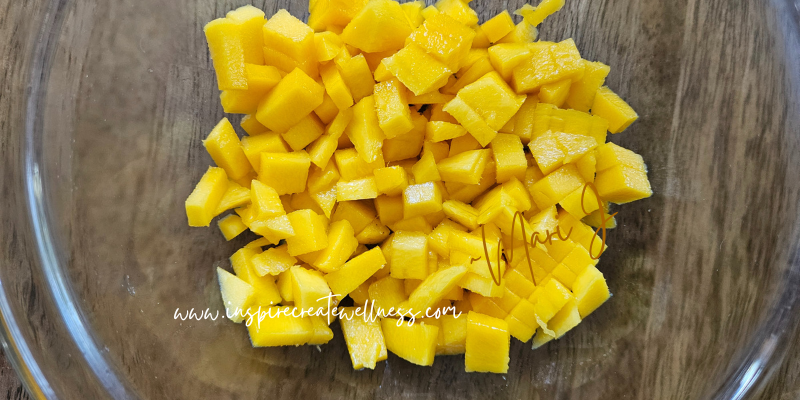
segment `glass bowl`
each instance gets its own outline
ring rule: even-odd
[[[573,0],[543,25],[539,36],[550,41],[573,37],[585,58],[604,62],[613,68],[606,83],[632,104],[642,117],[630,129],[609,139],[645,156],[655,196],[616,209],[619,226],[609,234],[610,249],[599,263],[615,296],[568,335],[535,351],[513,339],[509,374],[466,374],[460,356],[437,358],[433,368],[416,367],[392,355],[373,371],[353,371],[338,325],[334,323],[335,339],[324,347],[251,348],[245,328],[223,320],[176,320],[175,311],[222,309],[214,269],[251,237],[225,242],[217,230],[188,228],[182,203],[211,161],[200,141],[223,115],[202,29],[203,25],[246,1],[51,1],[33,12],[24,64],[29,86],[17,118],[24,119],[24,131],[12,132],[2,150],[9,201],[4,212],[11,228],[0,233],[7,263],[0,272],[0,305],[5,351],[32,395],[45,398],[394,398],[480,398],[591,399],[742,398],[755,393],[778,363],[795,328],[794,308],[798,292],[800,221],[800,113],[798,109],[798,31],[791,2],[664,2],[660,0],[591,1]],[[484,17],[522,6],[522,1],[475,1],[471,3]],[[269,16],[280,7],[305,18],[306,1],[256,2]]]

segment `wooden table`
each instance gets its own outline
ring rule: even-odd
[[[0,80],[0,133],[0,145],[2,145],[5,135],[15,135],[20,127],[10,120],[9,115],[13,110],[18,111],[23,98],[26,84],[23,78],[21,57],[31,50],[25,45],[31,28],[30,16],[39,11],[46,2],[45,0],[0,0],[0,39],[0,66],[3,70]],[[771,382],[767,384],[760,398],[775,400],[792,399],[800,397],[800,335],[794,341],[794,345],[785,360],[781,368],[777,370]],[[29,398],[4,356],[0,355],[0,395],[8,399],[25,399]],[[690,10],[698,5],[693,0],[678,0],[682,7]],[[654,29],[672,29],[672,26],[656,25]],[[746,53],[735,55],[730,59],[746,58]],[[678,32],[671,36],[680,40],[683,32]],[[684,18],[692,17],[691,10]],[[666,7],[677,6],[673,4]]]

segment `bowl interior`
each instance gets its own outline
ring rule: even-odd
[[[117,394],[156,398],[348,397],[481,398],[698,398],[738,382],[732,375],[782,322],[769,319],[786,289],[793,247],[798,243],[799,149],[796,89],[796,33],[783,3],[751,4],[659,0],[571,1],[540,28],[540,38],[555,41],[573,37],[585,59],[602,61],[612,67],[606,84],[623,96],[640,114],[640,121],[610,140],[644,155],[655,194],[652,198],[615,208],[619,228],[609,232],[609,248],[600,263],[614,297],[564,338],[535,351],[513,339],[508,375],[465,374],[462,356],[437,358],[433,368],[416,367],[392,355],[373,371],[353,371],[338,324],[334,324],[335,339],[325,346],[252,349],[245,328],[225,320],[175,320],[175,310],[222,310],[214,266],[228,267],[227,256],[253,238],[247,235],[226,243],[216,229],[187,228],[183,202],[211,161],[200,142],[223,115],[202,26],[245,1],[176,0],[102,1],[64,1],[50,35],[53,39],[31,141],[31,156],[39,175],[41,203],[32,205],[48,232],[37,237],[40,246],[52,246],[53,261],[43,267],[40,278],[77,345],[67,344],[40,364],[57,392],[80,393],[56,373],[72,357],[101,377],[86,380]],[[283,7],[299,18],[308,16],[305,1],[255,1],[269,15]],[[523,1],[472,1],[482,21],[502,10],[519,8]]]

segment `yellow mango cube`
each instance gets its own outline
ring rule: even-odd
[[[638,114],[629,105],[608,87],[604,86],[597,90],[591,110],[592,115],[597,115],[608,121],[608,130],[612,133],[618,133],[623,131],[638,118]]]
[[[385,338],[387,349],[401,358],[412,363],[417,365],[428,366],[432,365],[434,360],[439,333],[439,329],[437,326],[423,322],[412,324],[404,323],[403,321],[391,318],[385,318],[381,320],[382,330]]]
[[[261,152],[278,153],[288,152],[290,149],[278,133],[266,132],[256,136],[249,136],[242,138],[241,143],[242,150],[255,171],[260,171],[260,157]]]
[[[329,64],[321,66],[320,70],[323,83],[325,90],[339,110],[344,110],[350,107],[354,104],[354,100],[352,94],[339,70],[335,64],[329,62]]]
[[[339,30],[343,29],[361,10],[369,0],[316,0],[309,3],[309,14],[308,23],[310,27],[317,31],[327,30],[334,30],[339,26]]]
[[[296,346],[306,344],[313,337],[314,331],[311,319],[306,317],[298,317],[292,316],[293,307],[285,307],[275,306],[261,310],[268,315],[260,324],[257,320],[247,326],[252,346],[255,347],[262,347],[285,346],[293,345]],[[295,315],[299,315],[299,311],[295,311]],[[279,314],[278,310],[282,310]]]
[[[374,84],[375,82],[368,64],[363,54],[351,57],[344,54],[344,57],[338,57],[334,60],[340,73],[351,93],[353,97],[354,102],[358,102],[362,99],[373,94]]]
[[[304,151],[298,151],[289,153],[261,153],[260,168],[258,178],[260,181],[271,187],[280,195],[290,194],[303,192],[306,188],[306,184],[311,163],[309,155]]]
[[[452,72],[457,72],[469,51],[475,34],[473,30],[446,14],[440,13],[429,18],[418,28],[411,33],[406,40],[406,43],[414,43],[446,66]]]
[[[225,17],[239,25],[240,37],[242,44],[244,55],[244,59],[246,63],[251,63],[260,65],[264,63],[263,53],[262,49],[263,43],[262,27],[265,22],[265,13],[261,10],[251,5],[245,5],[227,13]]]
[[[226,311],[227,316],[233,323],[240,323],[245,319],[247,311],[254,297],[254,290],[251,285],[229,272],[217,267],[217,274],[221,295]]]
[[[534,26],[538,26],[544,19],[558,11],[564,6],[565,2],[564,0],[543,0],[538,6],[534,7],[528,5],[524,5],[523,8],[517,11],[518,14],[523,16],[527,22]]]
[[[330,222],[334,222],[342,220],[347,220],[353,228],[355,234],[359,233],[371,223],[376,218],[376,211],[372,206],[360,201],[348,201],[338,203]]]
[[[250,136],[255,136],[264,133],[269,130],[259,122],[257,120],[254,114],[250,114],[243,117],[240,123],[240,127]]]
[[[449,182],[455,182],[467,184],[476,184],[480,183],[487,165],[488,160],[491,158],[491,150],[475,150],[465,151],[445,159],[438,163],[437,167],[442,180]]]
[[[622,204],[649,197],[652,195],[652,190],[645,170],[621,165],[617,165],[598,173],[595,182],[599,194],[602,199],[618,204]]]
[[[321,120],[324,125],[330,124],[340,111],[329,95],[326,92],[323,97],[323,101],[321,105],[314,109],[314,113]]]
[[[566,105],[570,108],[583,112],[588,112],[592,107],[596,93],[603,85],[607,76],[610,71],[610,67],[602,63],[583,60],[585,67],[585,71],[582,78],[572,82],[566,101]]]
[[[524,179],[527,166],[527,162],[521,140],[518,136],[511,134],[506,134],[500,133],[491,141],[491,147],[496,166],[496,179],[498,183],[503,183],[513,178],[520,180]]]
[[[532,347],[534,349],[538,348],[551,340],[560,338],[568,331],[578,325],[582,321],[574,299],[571,299],[550,321],[547,325],[549,329],[554,335],[544,332],[542,328],[537,329],[537,333],[533,340]]]
[[[401,6],[413,28],[420,26],[425,20],[422,14],[422,10],[425,8],[425,4],[422,0],[413,1],[401,4]]]
[[[531,57],[514,69],[512,76],[512,82],[516,93],[531,93],[540,89],[543,85],[568,79],[573,80],[582,78],[585,67],[573,39],[568,39],[561,42],[553,44],[545,42],[536,42],[537,46],[532,47]]]
[[[366,162],[371,163],[378,159],[381,155],[381,150],[385,136],[379,125],[374,102],[373,96],[366,96],[353,107],[353,118],[347,128],[346,132],[348,136],[352,141],[358,153]]]
[[[403,220],[403,203],[402,196],[391,196],[381,195],[374,200],[379,219],[381,223],[388,226],[394,224],[399,221]]]
[[[530,57],[530,50],[529,46],[523,43],[504,43],[491,46],[488,50],[488,58],[492,66],[503,78],[507,82],[511,81],[513,69]]]
[[[332,293],[327,283],[320,272],[298,266],[294,266],[289,270],[292,276],[292,292],[295,305],[301,309],[316,313],[319,308],[327,310],[328,300],[328,296]]]
[[[507,35],[502,38],[498,41],[499,44],[506,43],[532,43],[536,41],[538,37],[538,31],[536,27],[523,20],[515,26],[515,29]]]
[[[224,169],[228,177],[235,181],[245,178],[252,174],[253,170],[241,146],[239,139],[227,118],[223,118],[209,134],[203,142],[203,144],[211,157],[220,168]]]
[[[244,90],[248,88],[245,66],[245,49],[241,38],[243,26],[228,18],[218,18],[205,25],[204,31],[216,73],[219,90]]]
[[[639,154],[610,142],[601,145],[597,148],[596,159],[596,170],[598,173],[619,165],[641,170],[647,170],[643,158]]]
[[[292,289],[292,277],[291,273],[287,270],[280,274],[279,275],[276,283],[280,296],[284,301],[289,302],[293,302]]]
[[[407,100],[406,89],[400,82],[395,79],[391,79],[387,81],[375,84],[374,91],[374,100],[380,128],[384,133],[386,138],[392,138],[409,132],[414,126],[410,114]]]
[[[329,227],[328,240],[328,246],[323,249],[312,263],[313,266],[326,273],[330,273],[339,269],[349,258],[355,251],[358,245],[352,226],[347,220],[339,220],[331,223]]]
[[[286,239],[287,250],[290,255],[295,256],[316,251],[321,250],[328,246],[328,239],[326,231],[326,219],[310,210],[298,210],[287,215],[291,223],[295,230],[295,235]]]
[[[408,88],[415,95],[420,95],[437,90],[446,84],[451,74],[451,72],[446,65],[428,53],[415,43],[409,43],[399,51],[390,57],[383,60],[387,70]]]
[[[477,229],[478,225],[477,221],[478,217],[478,211],[470,205],[456,200],[448,200],[443,203],[443,210],[446,216],[456,222],[471,230]]]
[[[334,336],[333,332],[328,325],[327,318],[320,316],[310,316],[306,318],[309,318],[312,323],[312,337],[308,340],[307,344],[312,345],[319,345],[327,343],[331,340]]]
[[[297,263],[297,259],[293,256],[289,255],[285,246],[273,247],[253,256],[251,260],[254,270],[259,276],[270,275],[276,276],[287,270]]]
[[[309,114],[323,102],[324,88],[307,74],[299,69],[294,69],[279,82],[260,103],[255,118],[262,124],[273,131],[282,133],[287,131]]]
[[[538,96],[540,102],[554,105],[557,107],[562,107],[566,100],[569,94],[572,81],[568,79],[560,81],[546,84],[541,86]]]
[[[436,351],[436,355],[449,355],[464,354],[466,342],[467,320],[466,315],[459,315],[459,317],[447,314],[437,320],[433,320],[439,325],[439,336]]]
[[[540,209],[545,209],[560,202],[564,198],[572,192],[585,184],[577,169],[573,164],[567,164],[541,179],[531,186],[531,194],[536,206]]]
[[[464,289],[465,289],[485,297],[498,297],[502,296],[505,282],[501,282],[501,285],[497,285],[493,280],[472,272],[467,272],[458,285]],[[492,266],[496,269],[496,264]]]
[[[392,249],[390,262],[391,276],[397,279],[425,279],[428,275],[428,250],[427,235],[420,232],[404,231],[396,231],[393,236],[391,245]]]
[[[412,173],[416,184],[420,184],[428,182],[436,182],[441,181],[441,179],[433,152],[427,152],[423,150],[423,154],[419,161],[412,166]]]
[[[373,248],[349,260],[338,270],[326,275],[325,279],[335,295],[345,296],[362,284],[377,271],[382,268],[386,263],[382,250],[378,247]]]
[[[370,299],[374,301],[375,309],[381,311],[382,315],[388,315],[390,309],[394,308],[393,312],[397,312],[398,306],[407,299],[404,288],[404,281],[390,276],[386,276],[369,285],[368,291]]]
[[[410,185],[403,191],[404,213],[404,218],[412,218],[418,216],[423,216],[428,214],[435,213],[442,210],[442,193],[440,187],[432,181],[426,183]]]
[[[463,100],[492,130],[496,131],[500,129],[514,116],[526,99],[526,96],[514,93],[508,85],[497,72],[490,72],[474,82],[466,86],[458,92],[457,97]],[[478,135],[472,131],[469,126],[462,121],[464,115],[457,115],[445,108],[451,114],[484,146],[494,138]]]
[[[450,250],[448,246],[449,235],[454,231],[466,231],[466,228],[457,223],[447,219],[444,219],[428,236],[429,248],[441,256],[447,258],[450,254]]]
[[[408,177],[406,172],[402,167],[396,166],[380,168],[373,171],[378,192],[390,196],[396,196],[401,195],[403,191],[408,185]]]
[[[531,296],[529,300],[534,306],[537,317],[542,323],[546,323],[558,313],[568,302],[574,298],[570,291],[562,284],[555,279],[551,279],[539,290],[535,291]]]
[[[504,373],[508,371],[510,344],[510,336],[507,323],[501,319],[495,318],[472,311],[467,316],[467,327],[465,349],[465,372],[481,372]]]
[[[404,11],[397,2],[389,0],[373,0],[366,4],[344,29],[340,37],[344,42],[365,52],[379,52],[397,50],[403,47],[405,38],[412,32],[412,27],[405,15]]]
[[[237,236],[246,230],[247,230],[247,226],[244,224],[239,216],[234,214],[232,214],[222,218],[218,222],[218,226],[223,235],[227,241],[229,241]]]
[[[356,236],[356,238],[360,244],[366,244],[368,245],[381,243],[384,240],[389,236],[391,232],[386,226],[376,219],[374,220]]]
[[[368,199],[373,199],[378,197],[378,189],[374,177],[369,177],[348,181],[339,181],[336,185],[336,191],[337,201],[350,201]]]
[[[309,114],[286,132],[281,135],[284,140],[295,152],[303,149],[323,134],[325,127],[320,119],[314,114]]]
[[[265,219],[257,219],[252,221],[249,226],[252,232],[263,236],[272,243],[277,243],[281,240],[291,237],[295,235],[295,231],[289,218],[285,215]]]
[[[441,142],[447,140],[454,139],[465,135],[468,132],[462,126],[448,122],[440,121],[429,121],[426,127],[426,140],[433,142]]]
[[[311,28],[282,8],[263,24],[263,41],[265,48],[271,50],[273,55],[280,55],[292,60],[305,73],[314,78],[318,75],[314,32]],[[276,57],[268,57],[265,51],[265,60],[268,65]],[[284,72],[291,72],[290,69]]]
[[[242,248],[232,255],[230,259],[233,269],[238,277],[249,284],[253,287],[253,295],[251,307],[254,308],[270,306],[281,301],[281,297],[273,276],[259,276],[254,267],[251,259],[256,255],[256,251],[252,249]]]
[[[426,126],[428,121],[423,115],[413,112],[411,116],[414,127],[408,133],[389,139],[385,139],[383,143],[383,157],[386,162],[391,162],[408,159],[418,156],[423,146],[424,138],[426,131]]]
[[[449,16],[464,25],[470,27],[477,25],[478,21],[477,13],[465,2],[461,0],[440,0],[435,3],[436,9],[441,13]]]
[[[581,318],[585,318],[611,297],[611,294],[602,273],[595,267],[590,265],[578,276],[573,284],[573,288],[579,313]]]
[[[481,29],[486,35],[489,41],[493,43],[497,41],[513,31],[515,29],[515,25],[510,15],[507,10],[505,10],[481,25]]]
[[[409,297],[406,307],[414,312],[419,311],[424,313],[430,308],[444,299],[447,294],[457,287],[459,282],[467,272],[467,268],[462,265],[441,269],[432,273],[426,277],[414,290]]]
[[[580,219],[599,209],[600,205],[593,191],[587,188],[584,193],[584,186],[581,186],[568,195],[558,203],[562,208],[577,218]]]
[[[373,162],[369,163],[364,160],[354,148],[337,150],[334,154],[335,163],[337,167],[342,179],[348,181],[372,176],[375,170],[383,167],[384,163],[380,156]]]
[[[259,181],[254,180],[251,185],[251,190],[250,192],[252,208],[252,216],[254,219],[263,220],[286,214],[278,194],[273,188]]]
[[[323,32],[316,32],[314,35],[314,40],[316,57],[318,62],[325,62],[334,59],[339,53],[345,44],[336,33],[329,31],[325,31]]]
[[[340,321],[341,327],[354,369],[358,370],[364,368],[374,369],[377,362],[387,359],[387,347],[381,327],[381,323],[377,319],[365,318],[360,315],[356,315],[356,308],[352,307],[347,307],[342,310]]]
[[[187,198],[185,202],[185,207],[189,226],[197,227],[208,226],[215,215],[214,213],[221,201],[228,188],[228,181],[226,173],[222,168],[214,167],[209,167],[191,193]]]

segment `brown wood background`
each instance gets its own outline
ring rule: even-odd
[[[645,49],[639,60],[633,57],[614,66],[612,74],[616,88],[625,93],[636,92],[638,88],[627,87],[624,74],[636,74],[639,67],[644,68],[650,73],[652,87],[642,91],[637,100],[649,107],[673,108],[677,102],[675,97],[683,97],[682,110],[719,108],[719,96],[703,97],[703,91],[724,90],[718,86],[726,78],[704,73],[712,66],[722,73],[741,79],[743,86],[757,86],[762,77],[748,75],[734,69],[719,68],[729,63],[749,62],[755,57],[759,57],[771,41],[769,35],[762,37],[763,32],[749,30],[776,22],[764,14],[762,4],[745,2],[678,0],[668,2],[655,0],[643,1],[637,15],[652,16],[650,20],[644,19],[645,31],[652,32],[666,30],[668,34],[643,35],[640,39],[643,43],[619,43],[612,51],[622,54],[629,50],[627,46],[635,45]],[[0,146],[6,141],[8,136],[19,134],[21,127],[13,116],[20,111],[26,85],[24,72],[30,67],[22,59],[30,50],[27,44],[33,14],[41,11],[45,0],[0,0],[0,89]],[[800,336],[778,371],[766,387],[760,398],[786,400],[800,397]],[[0,395],[8,399],[29,399],[4,357],[0,356]],[[725,47],[725,51],[679,55],[678,49],[687,41],[715,40],[732,44]],[[703,78],[703,90],[695,86],[698,82],[682,82],[680,87],[669,87],[668,82],[673,81],[681,71]],[[652,129],[672,124],[671,113],[643,119],[646,128]],[[729,117],[749,116],[748,107],[754,106],[746,99],[735,103]],[[90,1],[76,12],[92,12],[95,7],[103,9],[102,1]],[[613,40],[614,38],[594,39],[588,35],[575,41],[591,47],[593,40]],[[619,19],[630,16],[625,10],[615,9],[611,0],[606,10],[619,13]],[[639,354],[653,363],[658,358],[672,356],[655,353]],[[689,282],[696,277],[689,274],[682,289],[688,293],[695,290]],[[654,181],[655,190],[666,188],[663,181]],[[774,73],[783,73],[782,67],[766,68]],[[785,110],[785,105],[769,103],[771,107]],[[68,24],[72,19],[67,19],[66,29],[82,29]],[[757,62],[770,63],[776,60],[767,58]],[[695,188],[702,199],[704,188]],[[699,134],[703,120],[696,121]],[[648,98],[648,90],[655,90],[654,95]],[[715,144],[705,149],[713,153]],[[480,10],[490,14],[499,10]],[[652,275],[664,271],[646,271]],[[616,391],[623,394],[626,388],[620,388]],[[598,23],[598,21],[581,21],[581,23]],[[550,33],[557,33],[558,29],[554,28]],[[710,166],[699,161],[699,165]],[[678,336],[676,340],[686,340]]]

